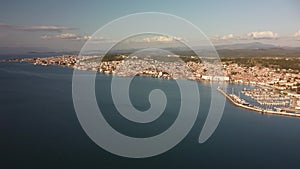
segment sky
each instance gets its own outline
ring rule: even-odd
[[[48,1],[36,0],[16,1],[18,0],[1,0],[0,13],[0,48],[34,48],[44,50],[58,51],[71,50],[79,50],[94,32],[109,22],[116,19],[130,14],[144,12],[162,12],[167,13],[181,17],[191,22],[203,31],[214,44],[246,43],[255,41],[282,46],[300,46],[300,2],[296,0],[270,0],[266,1],[256,0],[249,1],[233,0],[226,1],[222,0],[192,0],[188,1],[170,0],[153,0],[149,1],[133,0],[122,1],[110,0],[88,0],[84,1],[80,0],[67,0],[63,1],[55,0]],[[152,38],[161,40],[163,38]],[[113,38],[108,41],[113,41]]]

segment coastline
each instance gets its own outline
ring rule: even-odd
[[[300,114],[284,112],[278,112],[270,110],[266,110],[261,108],[256,107],[252,107],[245,105],[242,104],[238,102],[233,99],[224,91],[220,88],[218,86],[217,90],[228,100],[234,105],[238,107],[239,107],[256,112],[263,114],[268,114],[284,116],[296,117],[300,118]]]
[[[82,62],[85,64],[76,63],[76,56],[64,56],[66,55],[58,57],[38,58],[17,59],[5,60],[0,60],[0,62],[10,62],[27,63],[35,65],[48,66],[60,66],[67,67],[73,69],[89,71],[95,71],[104,74],[110,74],[118,76],[123,77],[136,76],[130,71],[131,69],[130,64],[123,66],[122,71],[126,72],[122,74],[116,73],[116,67],[120,65],[118,61],[114,62],[103,62],[104,64],[99,65]],[[185,72],[178,71],[174,74],[170,74],[166,72],[159,68],[153,69],[139,69],[138,71],[139,73],[135,75],[138,76],[142,76],[155,78],[162,79],[166,79],[170,80],[183,79],[201,82],[202,83],[220,82],[224,82],[228,84],[247,85],[263,88],[266,87],[270,88],[270,86],[263,85],[266,83],[259,84],[261,83],[246,83],[242,81],[237,82],[231,79],[225,80],[222,78],[215,78],[215,76],[211,76],[208,78],[202,78],[196,74],[185,74]],[[245,105],[243,100],[240,100],[232,97],[219,88],[218,87],[218,91],[222,93],[231,103],[238,107],[239,107],[264,114],[264,113],[269,114],[281,115],[285,116],[300,117],[300,111],[291,107],[285,108],[279,108],[280,111],[276,111],[268,109],[263,109],[263,108],[251,105]],[[170,69],[174,65],[169,65]],[[290,111],[288,112],[280,112],[282,111]],[[288,113],[292,111],[294,113]]]

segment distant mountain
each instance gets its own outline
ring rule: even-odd
[[[281,47],[287,50],[300,50],[300,47]]]
[[[54,51],[48,48],[42,47],[0,47],[0,53],[1,55],[8,54],[23,54],[27,53],[31,51],[40,52],[49,52]]]
[[[234,50],[235,49],[263,49],[278,48],[278,46],[273,45],[269,44],[265,44],[258,42],[254,42],[252,43],[241,43],[235,44],[221,45],[217,45],[216,48],[217,50],[228,49]]]
[[[3,59],[19,58],[32,57],[42,57],[55,56],[67,54],[78,54],[78,51],[56,51],[52,49],[41,47],[0,47],[0,60]]]
[[[251,43],[240,43],[236,44],[216,45],[215,47],[220,57],[262,57],[277,56],[290,57],[288,56],[296,57],[300,57],[300,47],[281,47],[269,44],[266,44],[258,42]],[[18,58],[31,57],[43,57],[63,55],[67,55],[78,54],[80,51],[56,50],[47,48],[31,47],[33,48],[27,47],[0,47],[0,59]],[[167,48],[163,48],[164,50],[180,55],[195,55],[194,51],[192,51],[187,47],[171,47]],[[118,49],[110,51],[107,55],[130,54],[136,52],[142,48],[129,48],[127,49]],[[208,56],[216,54],[210,50],[213,49],[209,46],[193,46],[192,48],[197,51],[199,51],[204,55]],[[106,52],[99,50],[95,50],[90,52],[85,55],[102,55]]]
[[[300,57],[300,49],[292,49],[276,48],[272,48],[266,49],[266,48],[264,49],[221,49],[217,50],[219,56],[224,57]]]

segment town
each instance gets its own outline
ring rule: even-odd
[[[223,81],[230,83],[243,84],[262,87],[269,90],[259,91],[242,91],[247,95],[251,97],[262,105],[275,105],[282,106],[283,110],[288,110],[294,112],[300,112],[300,75],[299,70],[289,69],[281,69],[277,67],[266,67],[259,65],[243,65],[230,60],[222,61],[222,71],[218,70],[214,63],[187,61],[183,61],[176,55],[167,57],[173,57],[172,61],[161,61],[150,57],[140,58],[136,56],[131,56],[121,55],[121,59],[116,60],[102,61],[102,58],[98,56],[90,56],[64,55],[62,56],[57,56],[41,58],[28,58],[7,60],[7,62],[27,62],[36,65],[55,65],[66,66],[74,69],[100,72],[106,74],[111,74],[119,76],[148,76],[156,78],[177,79],[184,79],[200,81]],[[267,99],[265,95],[269,95]],[[174,60],[174,58],[179,58]]]

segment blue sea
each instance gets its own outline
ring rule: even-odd
[[[243,109],[226,102],[224,113],[219,125],[213,135],[203,145],[198,142],[199,135],[204,124],[210,104],[211,86],[207,83],[198,83],[200,95],[200,109],[195,124],[188,135],[177,145],[172,149],[162,154],[153,157],[136,159],[121,157],[110,153],[102,149],[89,138],[82,128],[77,118],[72,99],[72,78],[73,70],[67,67],[51,66],[41,66],[24,63],[0,63],[0,169],[22,168],[26,169],[39,168],[61,168],[110,169],[126,168],[165,169],[233,168],[300,168],[300,119],[295,118],[261,114]],[[165,92],[168,100],[166,110],[162,116],[153,122],[146,124],[138,124],[130,122],[122,117],[115,108],[110,95],[110,88],[111,76],[98,73],[95,81],[97,101],[108,122],[118,131],[134,137],[147,137],[159,134],[168,128],[176,118],[180,104],[178,87],[174,80],[167,80],[144,77],[135,77],[130,88],[130,98],[134,106],[140,110],[147,110],[150,106],[148,99],[149,92],[153,89],[159,88]],[[228,88],[243,88],[246,86],[229,85]]]

